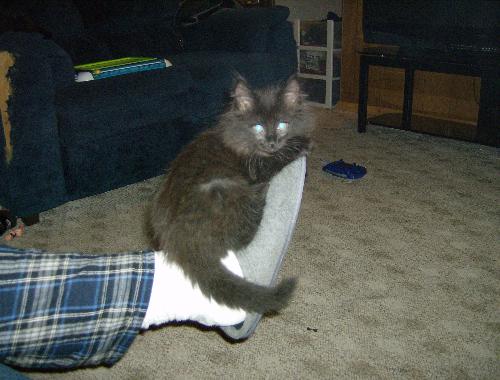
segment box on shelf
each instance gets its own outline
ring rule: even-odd
[[[323,79],[315,79],[299,77],[298,79],[302,89],[307,95],[306,101],[326,105],[327,101],[326,96],[327,87]],[[334,106],[340,99],[340,79],[333,79],[332,83],[331,106]]]
[[[319,46],[326,47],[328,40],[327,31],[328,29],[326,20],[322,21],[318,20],[307,20],[305,21],[300,21],[300,39],[299,44],[303,46]],[[342,22],[340,21],[333,22],[333,48],[336,49],[341,48],[342,34]]]
[[[326,88],[325,83],[323,79],[317,79],[305,78],[299,77],[299,82],[303,91],[307,96],[306,101],[324,104],[326,100]]]
[[[327,52],[325,51],[305,50],[301,50],[300,53],[299,65],[299,69],[300,73],[312,74],[321,75],[326,75]]]

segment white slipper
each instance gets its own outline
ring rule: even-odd
[[[271,180],[270,187],[267,195],[263,218],[258,231],[250,245],[243,250],[236,252],[237,257],[245,278],[250,281],[267,286],[271,286],[275,284],[285,255],[294,230],[300,207],[306,171],[306,157],[301,157],[287,166]],[[243,323],[235,326],[220,327],[224,334],[235,340],[247,339],[255,330],[262,316],[261,314],[249,313]]]

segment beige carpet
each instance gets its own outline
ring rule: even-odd
[[[243,343],[229,344],[217,332],[189,326],[170,326],[140,335],[124,358],[112,368],[102,367],[55,374],[34,372],[27,374],[34,379],[216,379],[220,378],[267,379],[393,378],[484,379],[500,378],[500,284],[498,259],[500,250],[500,162],[497,149],[478,145],[371,126],[362,136],[355,131],[355,114],[318,110],[317,146],[310,159],[302,209],[282,274],[299,276],[300,284],[291,306],[279,315],[262,320],[255,335]],[[141,226],[144,207],[160,180],[153,179],[98,196],[73,202],[41,215],[41,223],[28,229],[26,236],[12,244],[59,251],[108,252],[144,249],[147,245]],[[322,162],[340,158],[363,164],[368,168],[368,175],[357,183],[336,179],[321,172]]]

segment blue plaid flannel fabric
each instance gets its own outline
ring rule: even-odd
[[[35,250],[21,250],[0,245],[0,362],[24,368],[54,369],[96,365],[112,365],[122,357],[138,333],[147,310],[154,276],[154,252],[126,253],[94,256],[74,253],[52,254]]]

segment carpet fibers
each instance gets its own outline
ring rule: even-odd
[[[245,342],[234,344],[227,342],[214,330],[200,329],[193,325],[173,325],[140,334],[122,360],[111,368],[101,367],[58,373],[27,372],[32,379],[261,379],[399,378],[404,379],[500,379],[500,273],[498,259],[500,251],[500,161],[497,149],[469,143],[372,126],[363,134],[357,134],[355,114],[318,109],[314,151],[308,161],[308,175],[299,219],[281,275],[299,277],[299,286],[290,306],[280,314],[262,320],[255,334]],[[17,247],[35,247],[55,251],[107,252],[133,251],[148,248],[142,226],[145,206],[159,184],[159,177],[150,180],[96,196],[72,202],[42,214],[40,224],[27,228],[25,236],[11,243]],[[329,176],[321,171],[322,163],[340,158],[366,166],[368,173],[363,179],[351,182]]]

